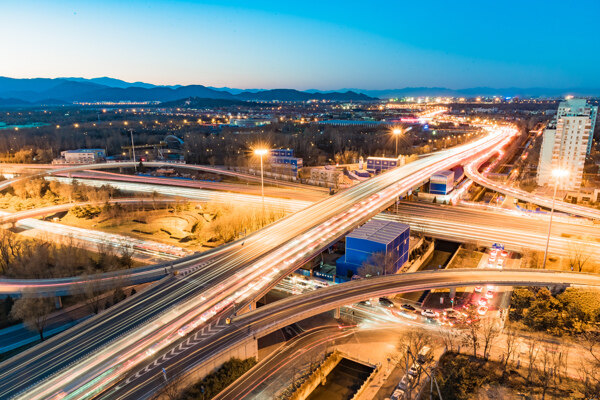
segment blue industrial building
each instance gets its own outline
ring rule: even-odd
[[[281,165],[289,165],[293,176],[297,176],[298,170],[302,168],[303,164],[303,159],[301,158],[294,157],[294,151],[291,149],[271,149],[270,152],[269,163],[274,166]]]
[[[401,164],[399,158],[374,157],[367,157],[367,171],[374,173],[379,173],[386,170],[390,169],[395,168]]]
[[[337,260],[336,265],[336,276],[351,278],[352,275],[357,274],[358,269],[376,253],[393,254],[397,257],[394,261],[391,273],[396,273],[408,259],[410,227],[408,225],[392,221],[372,220],[361,227],[355,230],[346,236],[346,248],[345,255]]]
[[[442,195],[446,195],[453,189],[454,183],[454,171],[450,170],[443,170],[445,171],[440,171],[432,175],[430,179],[429,189],[429,193],[434,194]]]

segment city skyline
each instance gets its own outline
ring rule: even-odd
[[[338,90],[343,88],[390,89],[417,86],[438,86],[456,89],[480,86],[497,87],[600,87],[600,79],[593,69],[600,57],[593,40],[593,17],[600,6],[593,2],[581,2],[562,10],[558,2],[545,2],[543,9],[537,1],[525,4],[513,2],[491,5],[470,2],[459,7],[436,1],[424,7],[412,4],[382,3],[381,7],[365,9],[358,3],[278,3],[263,1],[251,4],[184,1],[169,2],[157,1],[121,3],[110,1],[95,5],[63,1],[50,5],[33,1],[4,6],[5,22],[0,30],[5,36],[19,39],[0,44],[4,60],[0,75],[19,78],[81,76],[87,78],[108,76],[129,81],[142,81],[161,85],[190,84],[247,89],[258,88],[280,88]],[[561,19],[555,18],[560,8]]]

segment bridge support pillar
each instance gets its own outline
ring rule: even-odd
[[[61,309],[62,307],[62,300],[61,296],[56,296],[55,299],[55,308],[57,309]]]
[[[335,319],[339,319],[341,316],[341,311],[340,307],[338,307],[334,309],[334,317]]]

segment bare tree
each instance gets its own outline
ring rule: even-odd
[[[499,335],[500,331],[496,319],[492,318],[487,318],[482,320],[480,324],[480,329],[482,337],[483,343],[483,350],[484,358],[488,359],[492,346]]]
[[[535,371],[535,364],[538,356],[539,350],[539,338],[533,335],[526,339],[527,347],[527,359],[528,363],[527,370],[527,375],[526,379],[530,384],[532,381],[533,372]]]
[[[569,244],[569,256],[568,260],[569,266],[572,271],[582,272],[584,267],[586,266],[591,256],[591,253],[587,252],[583,244],[578,242],[572,241]]]
[[[600,332],[594,331],[588,331],[580,335],[578,342],[585,352],[585,357],[582,357],[580,371],[582,386],[582,391],[586,398],[593,399],[600,398]]]
[[[151,399],[157,400],[161,399],[176,400],[180,399],[185,388],[184,378],[182,374],[174,374],[170,377],[167,377],[167,381],[165,383],[155,394]]]
[[[379,252],[373,253],[369,259],[364,262],[362,266],[358,268],[358,274],[364,277],[368,277],[392,274],[394,273],[394,269],[395,263],[398,259],[396,251],[392,251],[388,252]]]
[[[480,340],[481,322],[477,316],[475,306],[471,305],[466,311],[467,316],[465,318],[468,322],[463,324],[463,343],[468,346],[472,348],[473,352],[473,357],[477,357],[477,353],[480,345]]]
[[[514,328],[510,327],[504,331],[504,341],[505,347],[504,345],[503,361],[502,363],[503,367],[503,374],[505,374],[508,366],[511,360],[514,356],[516,350],[518,346],[518,337],[517,332]]]
[[[541,347],[538,358],[536,378],[538,383],[542,390],[542,400],[544,400],[549,388],[555,377],[557,366],[558,345],[551,343],[547,343]]]
[[[42,342],[44,339],[44,332],[47,325],[47,319],[50,313],[54,310],[53,301],[52,299],[44,298],[24,297],[15,301],[11,311],[11,317],[18,320],[22,320],[27,328],[33,331],[37,331]]]
[[[457,329],[449,329],[443,326],[439,326],[438,335],[441,339],[442,343],[448,351],[453,352],[456,345],[459,339],[459,334]]]

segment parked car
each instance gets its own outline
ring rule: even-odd
[[[424,346],[420,351],[417,356],[417,362],[422,365],[428,361],[431,353],[432,348],[428,346]]]
[[[494,292],[490,290],[488,290],[485,295],[486,298],[488,299],[492,299],[494,296]]]
[[[476,286],[474,289],[474,291],[478,293],[482,292],[483,288],[482,286]]]
[[[480,306],[487,306],[488,304],[488,300],[484,297],[483,297],[478,300],[479,307]]]
[[[379,303],[381,306],[388,307],[394,307],[394,303],[388,299],[384,297],[380,297],[382,298],[379,298]]]
[[[418,364],[414,363],[413,364],[409,369],[408,372],[409,375],[413,376],[417,376],[419,371],[420,367]]]
[[[488,310],[488,307],[486,306],[481,306],[477,309],[477,313],[482,316],[486,314]]]

